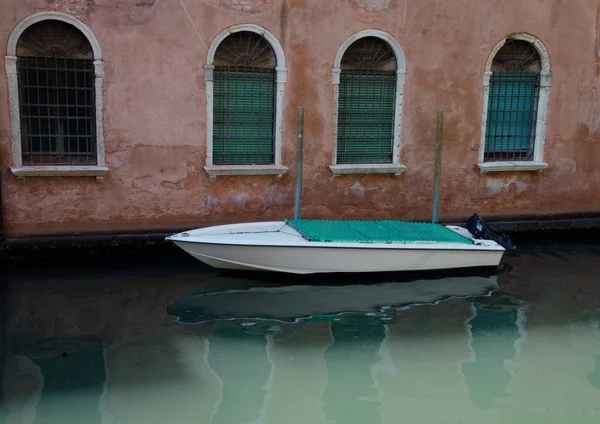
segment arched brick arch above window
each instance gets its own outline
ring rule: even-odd
[[[42,176],[96,176],[99,180],[108,171],[105,162],[102,121],[103,79],[103,63],[99,43],[89,28],[73,16],[58,12],[41,12],[24,19],[16,25],[9,38],[5,60],[9,87],[13,165],[12,172],[19,177]]]

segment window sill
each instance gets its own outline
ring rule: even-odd
[[[84,176],[95,176],[98,181],[102,181],[103,176],[109,171],[109,168],[101,166],[91,165],[66,165],[64,166],[25,166],[17,168],[11,168],[12,173],[19,178],[32,177],[60,177],[71,176],[75,177]]]
[[[544,162],[526,161],[521,162],[519,161],[502,161],[500,162],[482,162],[477,165],[479,167],[481,174],[488,172],[499,172],[522,171],[541,171],[548,168],[548,164]]]
[[[404,165],[396,164],[344,164],[342,165],[331,165],[329,168],[335,176],[350,174],[393,174],[397,176],[403,173],[408,168]]]
[[[279,165],[215,165],[211,166],[207,166],[204,168],[210,177],[211,182],[215,180],[217,176],[224,176],[231,175],[235,176],[246,175],[274,175],[278,179],[289,170],[287,167]]]

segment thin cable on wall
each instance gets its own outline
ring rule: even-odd
[[[202,43],[206,48],[208,51],[209,47],[204,40],[201,35],[188,12],[186,7],[183,2],[183,0],[179,0],[180,3],[189,21],[200,39]]]

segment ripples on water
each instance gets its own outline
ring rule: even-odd
[[[1,423],[57,423],[142,424],[157,423],[233,424],[300,423],[358,424],[393,423],[599,423],[600,419],[600,248],[572,244],[547,246],[525,246],[518,254],[506,256],[507,272],[497,276],[453,277],[364,284],[360,281],[289,285],[284,281],[262,281],[219,275],[193,262],[104,270],[39,272],[31,270],[5,275],[2,287]]]

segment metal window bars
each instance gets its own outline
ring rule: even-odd
[[[274,133],[275,111],[275,70],[271,68],[265,68],[241,66],[217,66],[214,70],[213,131],[213,163],[218,165],[235,164],[274,164]]]
[[[338,88],[338,111],[336,163],[344,164],[393,163],[393,148],[396,84],[396,58],[390,46],[383,40],[377,37],[364,37],[351,44],[342,57],[340,80]]]
[[[95,78],[92,49],[87,39],[78,29],[67,23],[55,20],[44,20],[31,26],[21,35],[17,47],[17,60],[20,104],[20,116],[22,151],[23,165],[47,165],[96,164]]]
[[[534,146],[536,127],[540,77],[540,73],[512,72],[496,72],[491,75],[490,81],[484,155],[484,161],[528,161],[533,160]]]
[[[19,57],[17,61],[20,93],[20,110],[23,165],[47,165],[96,164],[95,113],[94,70],[92,60],[51,57]]]
[[[393,163],[393,146],[396,79],[394,71],[361,70],[359,71],[343,71],[340,76],[338,107],[337,146],[337,163],[342,164],[377,163]]]
[[[45,20],[32,25],[22,34],[17,47],[17,66],[18,72],[22,157],[24,165],[66,165],[79,164],[92,165],[96,164],[96,143],[95,78],[92,49],[86,37],[76,28],[64,22],[53,20]]]

